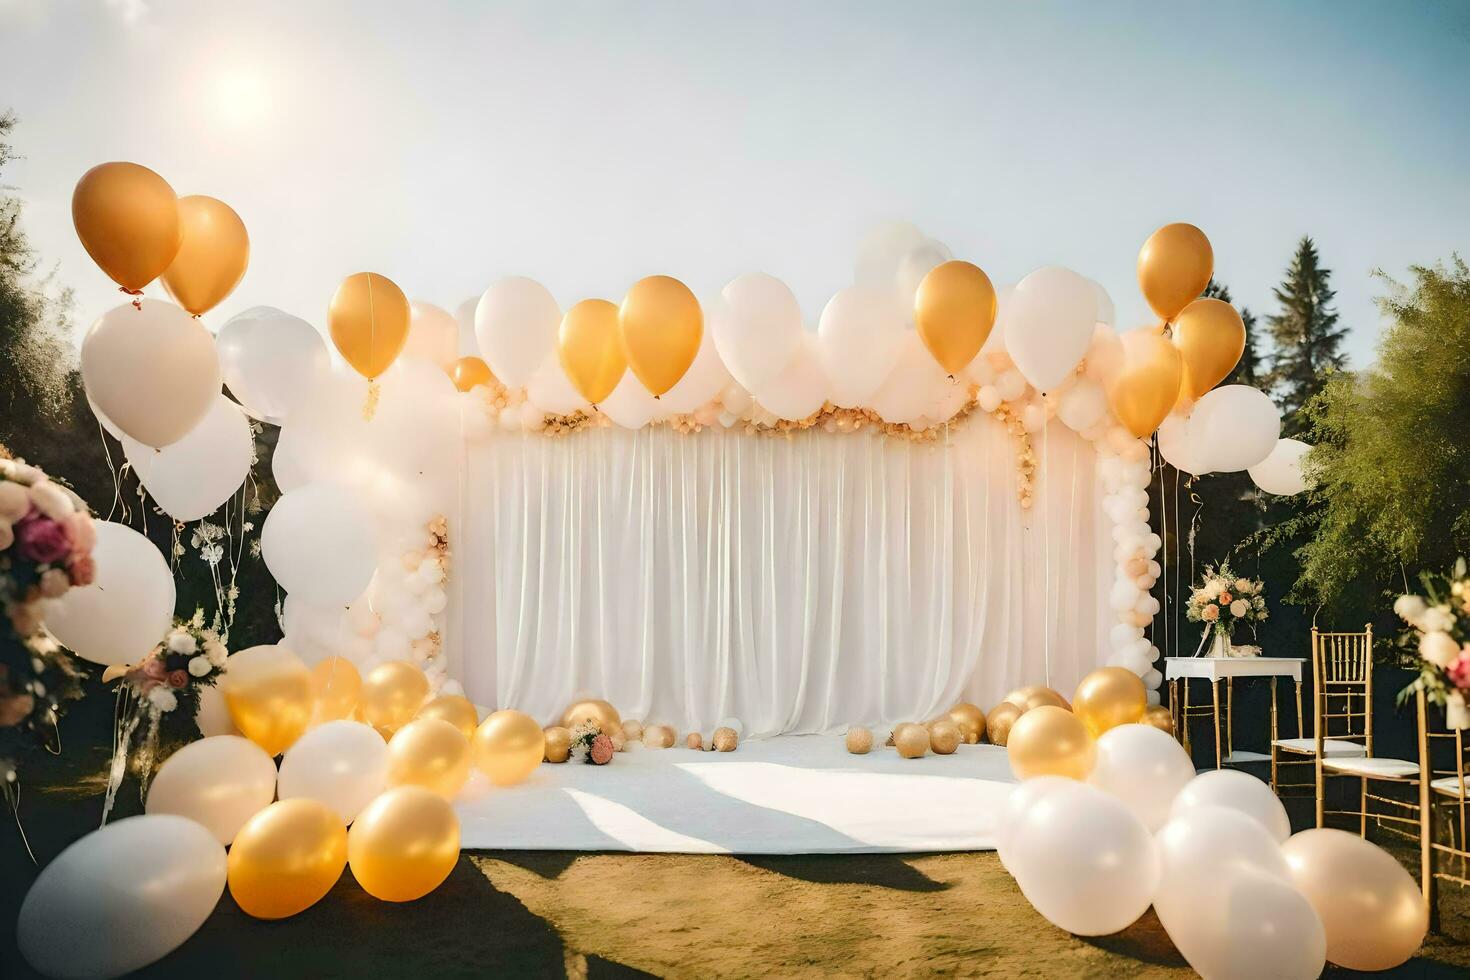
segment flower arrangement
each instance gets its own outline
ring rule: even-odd
[[[615,753],[616,749],[612,736],[603,732],[596,722],[587,719],[572,728],[570,737],[569,756],[573,761],[604,765],[611,761]]]
[[[1216,638],[1216,647],[1224,646],[1229,651],[1229,639],[1239,624],[1253,625],[1268,618],[1262,581],[1236,575],[1226,560],[1217,565],[1207,565],[1200,581],[1189,597],[1186,612],[1188,621],[1204,623],[1206,638],[1212,631]]]
[[[91,584],[96,573],[92,552],[96,539],[95,524],[85,505],[70,490],[49,479],[41,469],[7,457],[0,446],[0,609],[5,615],[0,621],[0,782],[8,787],[15,779],[14,763],[6,759],[22,740],[53,733],[64,702],[80,696],[80,676],[69,655],[43,628],[45,603],[63,596],[71,587]]]
[[[1470,728],[1470,714],[1465,701],[1470,692],[1470,576],[1465,559],[1460,558],[1450,573],[1425,573],[1420,576],[1424,595],[1404,594],[1395,601],[1394,610],[1411,628],[1407,639],[1418,655],[1420,674],[1400,695],[1400,701],[1422,689],[1431,702],[1445,706],[1448,726],[1457,729]]]
[[[177,620],[173,629],[137,664],[109,668],[103,677],[104,683],[120,678],[139,702],[158,712],[191,724],[198,711],[200,688],[214,685],[223,671],[229,652],[219,635],[213,630],[205,627],[203,609],[198,609],[188,621]]]

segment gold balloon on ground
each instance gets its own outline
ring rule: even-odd
[[[492,713],[479,726],[472,743],[475,764],[495,785],[508,786],[522,781],[540,764],[545,755],[545,736],[541,728],[530,716],[518,711],[506,709]]]
[[[991,332],[997,313],[996,294],[990,279],[982,269],[968,262],[954,260],[940,264],[927,273],[915,294],[914,323],[921,340],[947,374],[954,376],[964,369],[978,353]]]
[[[387,759],[387,783],[389,787],[408,785],[422,786],[448,799],[453,799],[463,787],[469,775],[471,760],[470,744],[461,731],[450,722],[435,718],[421,718],[411,721],[395,732],[388,744]]]
[[[576,303],[564,316],[557,335],[557,354],[564,372],[576,390],[594,406],[605,400],[617,386],[627,367],[620,334],[618,306],[606,300],[589,299]]]
[[[621,718],[619,713],[609,701],[597,699],[590,699],[574,703],[567,708],[562,717],[562,726],[571,729],[587,721],[593,722],[605,733],[611,734],[613,730],[621,725]]]
[[[1083,678],[1074,694],[1073,711],[1095,738],[1111,728],[1141,721],[1147,708],[1147,690],[1141,678],[1132,671],[1122,667],[1110,666],[1093,671]]]
[[[459,729],[467,740],[472,738],[479,723],[478,712],[474,705],[466,698],[460,695],[442,695],[425,703],[418,711],[414,718],[435,718],[449,722]]]
[[[460,849],[460,825],[457,815],[443,796],[419,786],[399,786],[376,797],[357,817],[347,835],[347,857],[354,877],[366,892],[381,900],[395,902],[412,901],[430,893],[444,881],[457,863]]]
[[[273,756],[281,754],[305,732],[311,722],[314,705],[311,671],[291,651],[281,645],[261,645],[232,654],[220,684],[231,719],[241,733]]]
[[[373,668],[363,680],[359,701],[359,709],[364,720],[389,735],[413,719],[422,706],[429,693],[428,680],[420,668],[405,661],[388,661]]]
[[[962,742],[962,737],[958,727],[950,718],[946,717],[930,722],[927,727],[929,733],[930,747],[936,754],[943,755],[953,754]]]
[[[686,373],[698,352],[703,332],[703,313],[693,293],[679,280],[665,276],[650,276],[634,284],[625,297],[619,311],[620,338],[628,366],[651,394],[657,397],[671,389]]]
[[[900,756],[907,759],[923,757],[929,750],[931,745],[929,730],[923,725],[912,723],[903,723],[895,727],[892,738]]]
[[[987,724],[985,714],[979,707],[973,704],[961,702],[949,710],[948,717],[958,728],[965,744],[976,744],[986,737]]]
[[[1003,747],[1007,745],[1008,738],[1016,720],[1022,715],[1024,709],[1009,701],[1003,701],[987,714],[987,737],[992,744]]]
[[[1095,742],[1084,723],[1073,713],[1055,706],[1043,705],[1027,711],[1018,718],[1011,729],[1007,743],[1008,758],[1013,772],[1017,778],[1023,780],[1043,775],[1056,775],[1078,780],[1086,779],[1095,762]]]
[[[244,223],[233,209],[217,199],[201,195],[178,198],[177,205],[182,234],[181,244],[172,262],[161,275],[166,290],[182,308],[197,316],[215,307],[232,292],[242,279],[248,266],[250,250],[249,239]]]
[[[1141,721],[1171,735],[1175,735],[1174,720],[1170,708],[1160,705],[1152,705],[1147,708]]]
[[[362,376],[371,380],[382,374],[397,358],[406,344],[410,325],[410,305],[402,290],[390,280],[376,273],[362,272],[351,275],[340,285],[329,306],[328,323],[331,338],[346,361]]]
[[[134,163],[112,162],[95,166],[79,179],[72,198],[73,222],[80,241],[97,266],[124,289],[137,292],[168,269],[180,250],[183,235],[177,196],[169,184],[154,171]]]
[[[1070,705],[1060,693],[1048,687],[1040,685],[1029,685],[1014,690],[1007,694],[1004,700],[1014,704],[1023,711],[1044,705],[1050,705],[1070,710]]]
[[[1208,239],[1198,227],[1186,223],[1175,223],[1161,227],[1148,238],[1139,253],[1137,267],[1140,289],[1152,309],[1166,322],[1171,321],[1204,291],[1213,273],[1213,251]]]
[[[362,683],[358,670],[352,662],[340,656],[331,656],[316,664],[311,670],[311,680],[314,702],[313,723],[351,718],[358,704]]]
[[[551,763],[563,763],[568,760],[570,748],[570,732],[567,728],[560,726],[552,726],[544,729],[545,744],[544,761]]]
[[[323,803],[304,797],[275,802],[253,816],[235,836],[227,858],[228,884],[232,897],[244,912],[258,919],[280,919],[299,913],[323,898],[339,879],[347,860],[347,834],[341,818]]]

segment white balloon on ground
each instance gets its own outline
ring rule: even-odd
[[[104,665],[135,664],[163,639],[172,624],[176,597],[175,583],[165,557],[149,539],[123,524],[101,521],[95,523],[96,541],[92,553],[96,566],[95,580],[89,585],[70,589],[46,608],[45,625],[63,645],[84,659]]]
[[[1268,493],[1281,496],[1290,496],[1304,491],[1310,487],[1302,471],[1303,459],[1312,447],[1296,439],[1280,439],[1267,457],[1259,463],[1249,468],[1249,474],[1258,487]]]
[[[221,369],[213,337],[201,322],[174,304],[148,298],[139,310],[128,304],[110,310],[90,326],[81,346],[81,371],[89,398],[120,430],[148,447],[161,448],[180,440],[204,418],[221,389]]]
[[[1198,438],[1190,417],[1173,411],[1160,425],[1157,435],[1157,443],[1160,454],[1167,462],[1181,472],[1196,476],[1208,473],[1211,468],[1208,461],[1209,447],[1202,439]]]
[[[526,385],[554,348],[556,335],[561,321],[561,311],[552,295],[539,283],[524,277],[511,277],[497,281],[488,288],[478,302],[475,314],[475,332],[480,352],[496,377],[505,385],[514,388]]]
[[[1235,472],[1248,469],[1264,461],[1276,446],[1280,435],[1281,411],[1265,393],[1249,386],[1235,384],[1215,388],[1201,397],[1192,411],[1190,427],[1194,443],[1204,446],[1211,470],[1222,472]]]
[[[1096,761],[1088,781],[1118,799],[1151,831],[1157,830],[1168,820],[1172,803],[1176,795],[1195,775],[1194,762],[1171,735],[1147,724],[1124,724],[1106,731],[1096,740]]]
[[[1046,792],[1028,807],[1022,824],[1009,832],[1006,862],[1026,898],[1049,922],[1077,935],[1104,935],[1118,932],[1135,922],[1149,907],[1158,883],[1158,857],[1150,831],[1120,802],[1093,786],[1080,783]]]
[[[875,286],[885,289],[895,289],[899,270],[904,258],[915,249],[923,246],[927,239],[915,225],[906,221],[885,221],[870,227],[861,239],[854,269],[854,283],[861,285]]]
[[[731,383],[732,377],[722,362],[712,328],[702,332],[700,345],[693,362],[673,388],[663,394],[659,400],[666,411],[677,414],[694,412],[717,398],[722,390]],[[706,323],[711,325],[730,315],[727,306],[720,298],[704,304]]]
[[[127,438],[123,440],[128,458],[144,487],[163,510],[177,521],[194,521],[213,513],[238,490],[248,475],[254,456],[254,440],[249,421],[235,403],[221,394],[199,425],[181,439],[160,450],[155,450]]]
[[[1247,773],[1236,770],[1220,769],[1199,774],[1180,790],[1171,808],[1171,818],[1185,818],[1190,811],[1206,806],[1221,806],[1241,812],[1257,822],[1279,842],[1285,842],[1290,835],[1290,822],[1283,805],[1267,783]]]
[[[870,407],[888,424],[914,423],[928,411],[941,391],[941,386],[956,387],[947,381],[943,370],[928,351],[916,331],[906,329],[901,335],[895,353],[893,366],[883,383],[868,401]]]
[[[1023,825],[1027,812],[1033,804],[1052,791],[1069,787],[1074,781],[1062,776],[1044,775],[1031,778],[1012,786],[994,824],[993,834],[996,841],[998,855],[1004,865],[1006,861],[1006,849],[1012,831]]]
[[[721,293],[723,304],[711,311],[709,332],[725,368],[745,388],[752,391],[772,380],[784,370],[798,351],[804,332],[800,307],[794,295],[783,281],[763,273],[752,273],[738,277],[726,284]]]
[[[307,321],[270,307],[255,307],[226,321],[216,339],[223,381],[233,396],[253,418],[280,426],[309,395],[313,379],[331,363],[323,337]]]
[[[308,731],[286,751],[281,763],[277,782],[279,799],[310,798],[323,803],[339,815],[345,824],[350,824],[361,809],[386,788],[388,762],[387,745],[377,731],[366,723],[336,719]]]
[[[181,748],[165,761],[149,785],[145,811],[150,814],[173,814],[196,821],[210,831],[222,845],[229,845],[250,817],[271,804],[276,796],[276,763],[264,750],[246,738],[231,734],[201,738]]]
[[[853,286],[838,291],[822,310],[817,333],[820,362],[827,379],[831,400],[837,405],[850,408],[864,405],[876,392],[893,369],[904,332],[905,314],[893,291],[864,286]]]
[[[202,686],[199,690],[198,705],[195,722],[203,738],[226,735],[241,735],[231,718],[223,693],[218,684]]]
[[[527,386],[526,396],[528,401],[546,413],[564,415],[591,408],[590,404],[576,389],[567,377],[557,354],[554,350],[532,376]]]
[[[399,357],[425,359],[447,372],[458,358],[459,330],[455,317],[434,304],[416,301],[410,304],[410,327],[408,337]]]
[[[1029,274],[1018,282],[1008,304],[1005,323],[1005,348],[1026,380],[1040,391],[1047,392],[1057,387],[1087,354],[1097,323],[1097,297],[1095,284],[1074,272],[1061,267],[1044,267]]]
[[[829,380],[823,371],[816,338],[809,334],[802,334],[800,349],[781,373],[753,393],[754,398],[761,406],[781,419],[794,420],[805,419],[820,409],[827,399]]]
[[[225,850],[206,828],[192,820],[172,815],[143,815],[117,821],[74,842],[44,868],[25,898],[16,927],[19,952],[36,971],[54,977],[117,977],[145,967],[171,952],[194,934],[213,911],[226,885],[227,870]]]
[[[371,520],[363,506],[341,487],[315,482],[282,495],[268,514],[261,531],[261,552],[270,573],[287,593],[320,605],[347,605],[367,587],[376,564],[376,547]]]

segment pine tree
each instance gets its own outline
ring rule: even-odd
[[[1282,311],[1267,318],[1273,342],[1273,356],[1268,378],[1283,409],[1283,434],[1296,434],[1306,425],[1301,409],[1322,389],[1330,372],[1344,366],[1345,358],[1340,348],[1347,329],[1338,325],[1338,314],[1333,304],[1335,293],[1329,284],[1331,272],[1322,265],[1315,245],[1310,237],[1303,237],[1292,260],[1283,283],[1273,291]]]

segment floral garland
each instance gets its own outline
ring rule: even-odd
[[[1420,675],[1400,693],[1400,702],[1421,689],[1432,703],[1445,706],[1448,727],[1459,729],[1470,728],[1470,709],[1466,706],[1470,695],[1470,576],[1465,559],[1460,557],[1451,573],[1424,573],[1420,576],[1424,595],[1405,594],[1395,601],[1394,610],[1411,628],[1405,639],[1417,653]]]
[[[0,623],[0,786],[8,793],[17,779],[15,756],[25,744],[54,739],[63,704],[80,696],[80,674],[71,658],[43,627],[45,602],[62,597],[71,587],[90,585],[96,573],[92,553],[96,538],[95,524],[85,505],[70,490],[49,479],[41,469],[12,458],[0,446],[0,610],[5,614]]]

